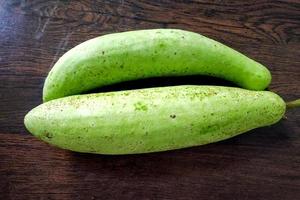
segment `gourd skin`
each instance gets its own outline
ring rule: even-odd
[[[73,151],[104,154],[132,154],[163,151],[207,144],[229,138],[256,128],[273,124],[280,120],[285,112],[285,103],[277,94],[267,91],[253,91],[237,88],[217,86],[175,86],[113,92],[72,96],[49,101],[35,108],[26,115],[24,123],[31,133],[42,140],[56,146]]]
[[[43,92],[43,98],[44,102],[58,98],[73,95],[80,94],[93,89],[104,86],[125,81],[151,77],[193,75],[208,75],[226,79],[235,83],[244,88],[252,90],[263,90],[268,86],[271,80],[270,72],[263,65],[228,47],[218,42],[196,33],[174,29],[152,29],[110,34],[95,38],[82,43],[67,52],[59,59],[50,72],[45,82]]]

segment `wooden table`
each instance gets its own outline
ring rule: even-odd
[[[291,200],[300,199],[300,109],[287,112],[287,119],[273,126],[258,129],[226,141],[199,147],[153,154],[122,156],[109,156],[74,153],[52,147],[36,139],[25,130],[22,117],[32,108],[40,104],[44,79],[52,66],[63,53],[74,46],[88,39],[108,33],[130,30],[154,28],[180,28],[200,33],[222,42],[242,52],[267,66],[272,73],[273,78],[270,90],[275,91],[288,101],[300,97],[300,0],[272,1],[265,0],[249,1],[166,1],[162,0],[148,1],[129,1],[123,0],[96,2],[89,0],[73,1],[69,0],[53,1],[35,0],[31,1],[15,0],[7,1],[1,0],[0,5],[0,199],[213,199],[270,199]],[[140,84],[145,86],[175,84],[210,84],[223,81],[207,78],[186,78],[152,79],[144,81],[122,84],[107,89],[133,88]]]

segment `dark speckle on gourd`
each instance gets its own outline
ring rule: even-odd
[[[176,117],[176,115],[175,114],[171,114],[170,117],[170,118],[175,119]]]
[[[143,102],[138,102],[134,104],[135,110],[138,111],[147,111],[148,109],[147,105],[142,103]]]
[[[48,139],[52,139],[53,138],[53,134],[49,132],[45,131],[44,134],[44,136]]]

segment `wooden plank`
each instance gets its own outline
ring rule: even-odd
[[[52,147],[32,137],[24,128],[23,119],[26,112],[41,103],[43,82],[49,70],[61,55],[74,46],[88,39],[108,33],[138,29],[161,28],[180,28],[200,33],[224,43],[244,53],[250,57],[266,65],[272,72],[273,80],[269,89],[276,92],[288,100],[300,98],[300,51],[300,3],[296,0],[272,1],[265,0],[237,1],[176,0],[134,1],[119,0],[113,1],[72,0],[56,1],[31,1],[14,0],[0,2],[0,188],[0,199],[297,199],[300,195],[300,152],[300,114],[299,109],[287,112],[287,119],[273,126],[258,129],[226,141],[199,147],[153,154],[124,156],[105,156],[74,153]],[[231,83],[218,79],[198,76],[171,78],[157,78],[130,82],[102,88],[96,91],[105,91],[169,85],[190,84],[206,84],[231,85]]]

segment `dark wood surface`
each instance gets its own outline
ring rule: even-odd
[[[273,79],[270,90],[275,91],[288,101],[300,97],[300,0],[275,1],[271,0],[243,1],[197,0],[191,1],[165,1],[161,0],[149,1],[100,1],[82,0],[78,1],[12,0],[8,1],[0,0],[0,199],[214,199],[284,199],[293,200],[300,199],[300,109],[290,111],[286,114],[288,119],[284,120],[273,126],[258,129],[223,142],[199,147],[153,154],[122,156],[109,156],[74,153],[52,147],[36,139],[24,129],[23,118],[26,112],[41,103],[42,87],[47,73],[60,56],[70,48],[88,39],[108,33],[130,30],[154,28],[180,28],[200,33],[222,42],[242,52],[267,66],[272,71]],[[107,89],[115,89],[154,85],[196,83],[222,83],[222,81],[198,77],[173,79],[155,79],[118,85]]]

